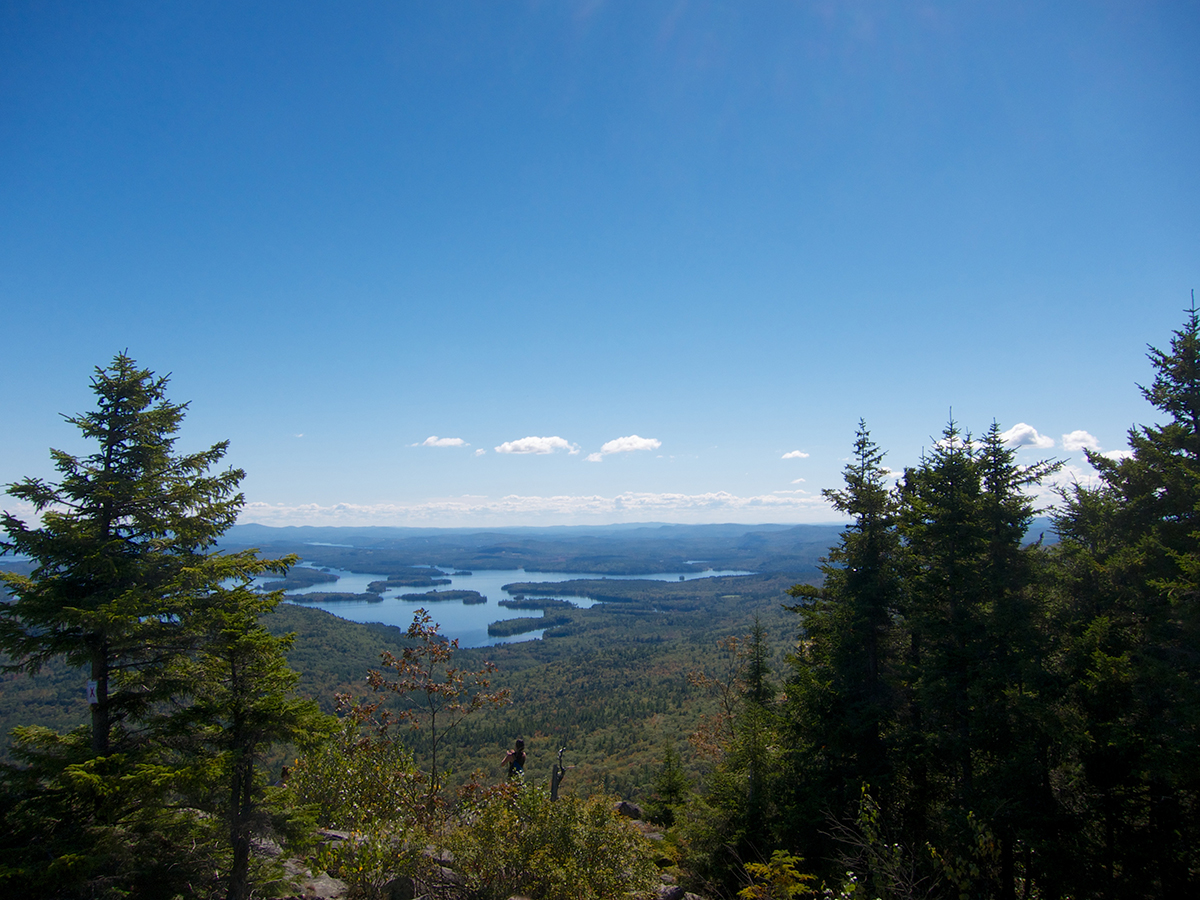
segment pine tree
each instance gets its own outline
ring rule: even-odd
[[[774,689],[770,682],[769,650],[765,629],[757,615],[749,637],[745,666],[745,702],[764,707],[769,705],[774,698]]]
[[[91,707],[91,745],[95,755],[106,755],[113,747],[113,730],[119,729],[118,745],[133,737],[129,729],[172,689],[171,666],[194,645],[190,622],[194,601],[226,577],[252,575],[282,564],[257,559],[252,551],[217,559],[210,551],[218,536],[234,523],[243,499],[236,489],[244,473],[236,468],[209,475],[228,449],[224,442],[196,454],[175,455],[172,448],[187,405],[169,403],[164,392],[168,379],[139,368],[130,357],[119,353],[108,368],[98,369],[92,383],[98,409],[66,420],[99,447],[83,460],[58,449],[50,451],[61,480],[53,484],[33,477],[9,486],[9,495],[30,503],[41,516],[41,527],[32,527],[7,512],[3,514],[4,550],[29,556],[37,565],[31,576],[2,575],[15,601],[0,607],[0,647],[16,661],[7,668],[32,672],[56,656],[75,666],[88,666],[96,695]]]
[[[1200,314],[1193,305],[1182,328],[1174,332],[1169,352],[1149,349],[1156,378],[1142,393],[1166,417],[1163,424],[1132,428],[1129,433],[1130,457],[1115,459],[1089,451],[1088,458],[1101,480],[1096,488],[1077,487],[1066,496],[1066,508],[1056,524],[1061,534],[1060,554],[1070,605],[1065,626],[1070,632],[1063,673],[1085,730],[1076,737],[1085,780],[1075,796],[1090,809],[1085,816],[1101,824],[1085,854],[1095,861],[1084,889],[1110,896],[1184,896],[1197,889],[1200,867],[1200,786],[1196,750],[1200,734],[1200,400]]]
[[[246,785],[256,755],[267,741],[288,735],[298,709],[285,697],[294,679],[282,664],[282,645],[256,624],[259,613],[279,602],[280,594],[260,598],[249,589],[252,577],[268,571],[283,571],[294,559],[260,560],[256,552],[218,553],[214,543],[234,522],[244,499],[237,489],[244,473],[235,468],[211,474],[228,449],[224,441],[198,453],[179,455],[173,449],[186,406],[168,401],[166,382],[121,353],[91,380],[98,408],[67,420],[98,447],[84,458],[52,449],[58,482],[30,478],[9,486],[9,495],[32,504],[42,521],[34,526],[4,512],[5,551],[27,555],[35,564],[30,575],[1,574],[14,599],[0,606],[0,646],[12,659],[7,669],[33,672],[56,656],[89,670],[94,694],[86,742],[34,728],[20,732],[14,752],[28,767],[4,772],[11,841],[3,847],[0,881],[11,889],[85,894],[153,889],[168,895],[207,867],[206,824],[186,810],[202,803],[194,775],[226,764],[235,801],[227,808],[235,860],[230,896],[243,896],[247,820]],[[206,746],[189,733],[199,722],[213,736]]]
[[[900,574],[902,551],[896,526],[897,504],[880,448],[872,441],[864,422],[859,422],[852,459],[844,471],[845,489],[824,491],[835,509],[853,518],[822,565],[823,586],[795,585],[788,593],[803,601],[792,608],[801,618],[801,635],[787,689],[792,737],[797,749],[793,776],[796,805],[794,830],[810,835],[800,848],[808,859],[830,857],[824,815],[846,813],[858,798],[862,784],[884,787],[891,777],[886,742],[896,720],[896,683],[900,630],[897,618],[903,595]]]
[[[647,813],[651,821],[669,828],[675,823],[676,809],[684,804],[691,785],[673,741],[667,740],[664,745],[662,766],[655,775],[653,786],[653,793],[646,803]]]
[[[695,671],[689,675],[689,682],[717,692],[722,712],[713,721],[705,722],[691,738],[693,745],[715,761],[708,780],[707,789],[698,806],[707,809],[706,816],[689,816],[684,841],[690,848],[689,863],[702,878],[730,887],[743,878],[742,863],[767,854],[780,829],[779,804],[784,799],[780,787],[781,750],[779,713],[774,699],[776,692],[769,680],[769,650],[764,629],[757,620],[752,633],[743,637],[729,637],[719,643],[730,664],[723,676],[715,678]]]
[[[1000,842],[999,897],[1009,900],[1015,896],[1017,844],[1049,859],[1058,841],[1052,825],[1056,806],[1050,785],[1050,754],[1058,719],[1054,704],[1057,688],[1047,661],[1051,648],[1044,553],[1040,544],[1026,545],[1025,537],[1036,510],[1028,491],[1062,468],[1059,461],[1043,461],[1027,466],[1016,465],[1016,451],[1006,445],[995,421],[975,450],[981,478],[980,513],[984,545],[981,573],[986,591],[981,613],[987,638],[975,678],[976,695],[984,704],[972,750],[977,760],[977,811]],[[1026,877],[1044,874],[1026,869]]]
[[[250,895],[249,870],[251,840],[266,779],[259,766],[267,749],[281,742],[301,742],[324,727],[316,703],[291,696],[300,676],[287,666],[285,655],[293,636],[274,637],[258,620],[280,602],[281,594],[259,594],[243,584],[215,590],[206,599],[196,617],[202,629],[199,649],[186,670],[196,700],[164,721],[162,730],[176,736],[175,746],[200,764],[201,774],[217,787],[215,809],[225,819],[231,856],[225,881],[227,900],[243,900]]]
[[[1043,680],[1038,640],[1038,604],[1033,594],[1036,548],[1023,548],[1024,536],[1035,509],[1027,491],[1059,467],[1052,461],[1021,468],[995,423],[982,441],[974,441],[951,421],[921,464],[906,471],[901,488],[900,533],[906,543],[906,596],[903,612],[910,640],[904,749],[897,762],[906,769],[910,833],[967,858],[973,829],[965,817],[972,813],[1001,841],[999,871],[984,876],[1001,896],[1012,897],[1014,881],[1013,853],[1020,829],[1028,831],[1033,810],[1049,801],[1035,789],[1045,781],[1043,754],[1047,714],[1033,699]]]

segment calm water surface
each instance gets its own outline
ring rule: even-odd
[[[678,581],[706,577],[752,574],[748,572],[729,570],[712,570],[696,573],[669,573],[626,577],[583,573],[529,572],[522,570],[474,570],[472,575],[445,574],[452,583],[434,588],[403,587],[386,591],[378,601],[346,601],[306,603],[352,621],[393,625],[405,629],[411,624],[415,610],[424,606],[441,628],[441,633],[452,639],[457,637],[462,647],[477,647],[541,638],[543,629],[503,638],[488,636],[488,623],[505,619],[542,616],[541,610],[517,610],[499,606],[499,600],[512,598],[501,586],[519,582],[555,582],[586,579]],[[294,594],[329,592],[364,593],[371,581],[386,580],[386,575],[354,572],[330,568],[330,572],[339,576],[338,581],[314,586],[308,589],[290,592]],[[459,601],[409,601],[400,599],[400,594],[434,590],[475,590],[488,599],[484,604],[466,605]],[[585,597],[562,597],[583,609],[597,602]]]

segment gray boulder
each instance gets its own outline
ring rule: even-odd
[[[622,799],[616,806],[616,810],[619,815],[636,820],[644,820],[643,810],[636,804]]]

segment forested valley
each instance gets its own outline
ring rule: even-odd
[[[253,588],[253,579],[294,566],[305,538],[261,554],[226,538],[242,504],[239,469],[218,470],[226,445],[183,456],[173,446],[185,408],[166,399],[166,383],[122,354],[95,375],[96,410],[68,420],[99,448],[84,459],[54,451],[57,483],[28,478],[8,490],[41,512],[40,524],[4,514],[10,598],[0,608],[4,723],[13,733],[0,779],[0,886],[7,896],[82,897],[299,896],[299,879],[328,871],[357,897],[682,897],[684,889],[712,898],[1139,898],[1187,896],[1200,889],[1200,618],[1200,318],[1193,307],[1166,349],[1150,351],[1155,378],[1143,391],[1161,420],[1130,430],[1128,455],[1088,454],[1097,482],[1063,489],[1047,540],[1038,539],[1033,491],[1056,475],[1057,462],[1021,466],[995,423],[977,435],[952,420],[917,464],[893,474],[865,423],[859,425],[841,486],[826,495],[849,524],[822,539],[772,528],[741,544],[713,534],[708,559],[758,574],[674,582],[600,580],[519,586],[525,598],[586,596],[602,601],[587,609],[560,602],[542,640],[459,650],[419,615],[408,629],[354,624]],[[660,551],[624,532],[570,552],[540,537],[418,536],[373,548],[393,566],[494,564],[498,553],[529,570],[612,573],[685,571],[694,550]],[[518,735],[525,740],[523,777],[508,778],[500,763]],[[637,802],[641,825],[614,812],[618,798]]]

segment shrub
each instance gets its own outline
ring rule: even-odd
[[[812,884],[816,881],[815,876],[800,872],[796,867],[803,863],[801,859],[781,850],[776,850],[768,863],[747,863],[745,869],[747,874],[752,880],[751,884],[739,891],[738,896],[742,900],[790,900],[815,894]]]
[[[632,822],[618,817],[611,798],[595,797],[584,800],[569,795],[553,803],[544,788],[515,781],[475,794],[464,803],[459,826],[451,837],[456,863],[472,896],[482,900],[499,900],[518,894],[541,900],[613,900],[647,890],[655,883],[656,872],[651,845]]]
[[[317,854],[316,866],[348,883],[351,898],[371,900],[385,896],[387,884],[399,875],[417,876],[424,863],[421,853],[426,841],[422,802],[425,795],[423,774],[414,766],[412,754],[386,735],[364,728],[358,716],[350,715],[343,719],[339,731],[297,760],[286,787],[298,805],[310,809],[321,826],[350,832],[347,838],[326,844]]]
[[[424,777],[415,767],[411,752],[386,736],[373,735],[363,728],[355,717],[347,716],[336,733],[298,759],[288,779],[288,786],[298,804],[312,808],[319,826],[349,830],[362,830],[381,825],[402,825],[415,823],[420,800],[424,793]]]

